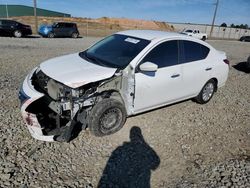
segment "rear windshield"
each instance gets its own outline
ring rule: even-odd
[[[128,36],[124,35],[115,34],[104,39],[97,43],[86,51],[81,53],[80,54],[81,57],[100,65],[105,66],[116,68],[125,68],[150,42],[151,41],[143,39]]]

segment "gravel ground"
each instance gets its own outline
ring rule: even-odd
[[[156,187],[250,187],[250,135],[250,89],[249,74],[241,70],[244,63],[250,53],[250,43],[244,43],[236,41],[207,41],[218,49],[227,52],[230,61],[237,69],[231,67],[227,84],[217,92],[211,101],[205,105],[200,105],[190,100],[129,118],[122,130],[115,134],[104,138],[97,138],[90,135],[88,131],[82,131],[76,139],[69,143],[48,143],[35,140],[31,137],[22,120],[17,96],[20,84],[29,71],[43,61],[53,57],[79,51],[93,43],[98,38],[64,39],[54,39],[30,38],[17,39],[0,37],[0,146],[0,187],[97,187],[109,187],[113,185],[110,180],[122,183],[131,182],[130,186],[145,187],[149,185]]]

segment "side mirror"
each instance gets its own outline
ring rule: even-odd
[[[139,68],[141,71],[150,72],[156,72],[158,68],[158,65],[155,64],[151,62],[144,62],[146,63],[142,63],[139,67]]]

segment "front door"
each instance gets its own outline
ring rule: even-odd
[[[139,64],[137,68],[137,72],[135,74],[135,90],[134,109],[135,113],[137,113],[158,107],[176,101],[182,97],[182,91],[183,87],[182,82],[182,66],[179,64],[178,59],[179,53],[178,42],[176,39],[171,41],[163,42],[155,47],[147,54]],[[145,62],[151,62],[158,65],[158,70],[155,72],[143,72],[139,70],[139,66]]]
[[[65,28],[65,23],[57,23],[57,25],[53,28],[54,32],[57,37],[63,37],[67,35],[66,26]]]

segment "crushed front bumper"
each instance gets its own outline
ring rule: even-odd
[[[39,140],[46,141],[54,141],[54,135],[44,135],[43,131],[41,130],[43,129],[38,120],[36,114],[31,113],[25,110],[31,105],[31,104],[44,96],[44,94],[37,91],[36,91],[31,83],[31,78],[36,69],[36,67],[25,79],[19,92],[19,97],[21,104],[21,112],[23,119],[27,126],[29,131],[34,138]]]

